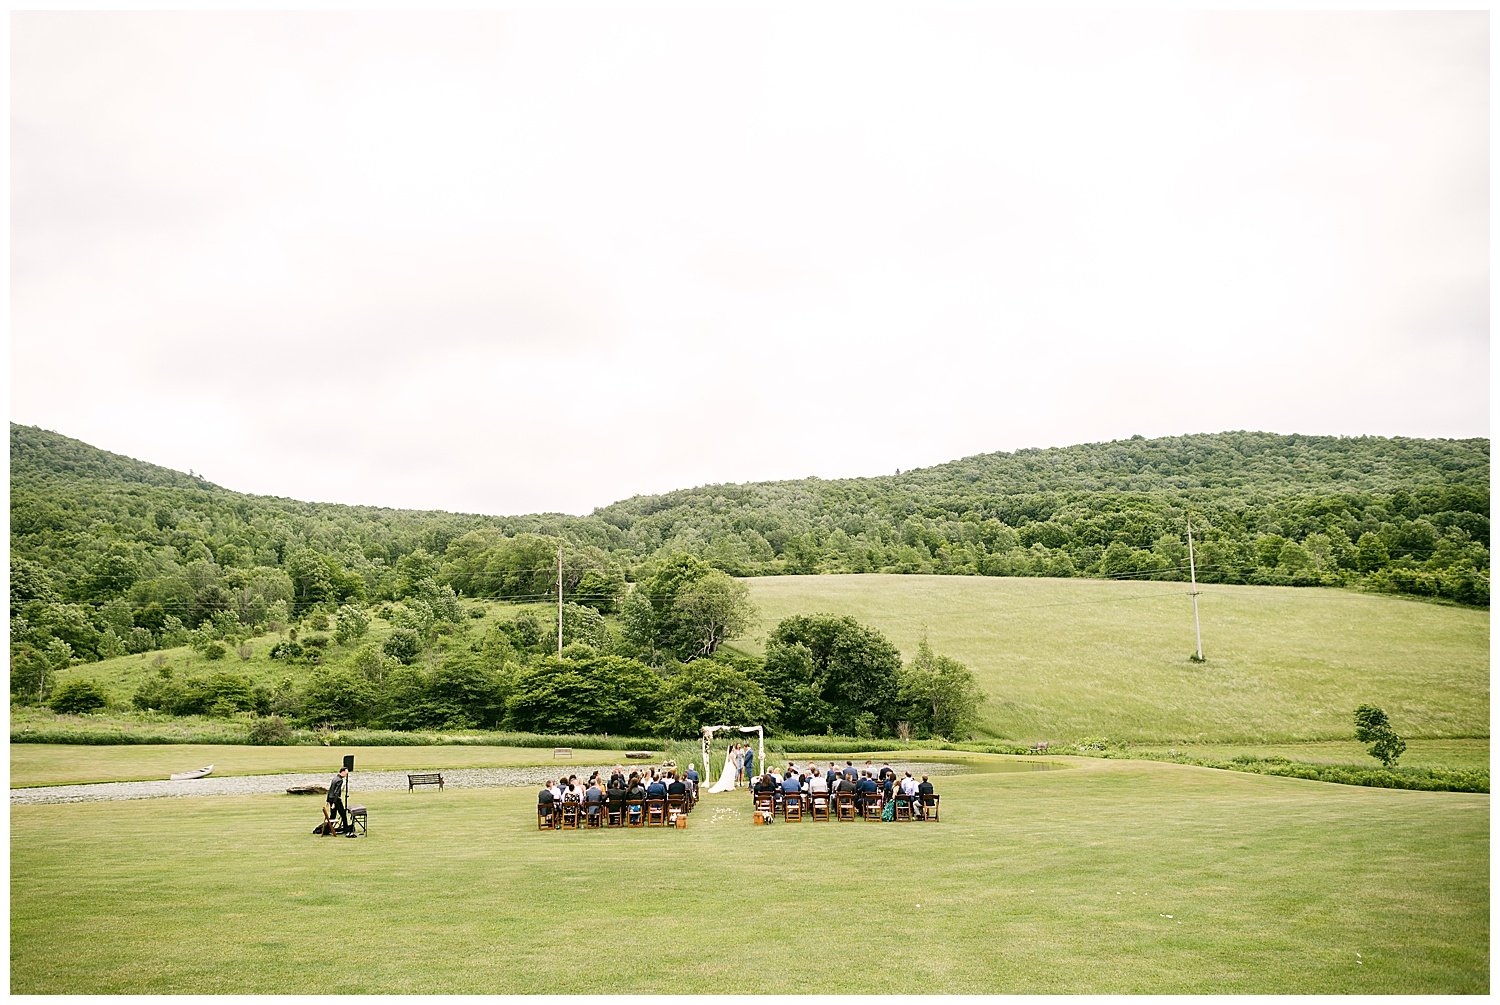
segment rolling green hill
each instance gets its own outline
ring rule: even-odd
[[[1198,578],[1207,583],[1346,587],[1440,598],[1486,608],[1489,594],[1489,441],[1292,436],[1234,432],[987,454],[891,476],[710,486],[620,501],[582,518],[558,515],[487,516],[309,503],[233,492],[202,479],[103,451],[50,431],[11,424],[11,554],[12,658],[31,678],[71,664],[183,645],[192,630],[211,622],[221,635],[263,632],[314,610],[403,599],[429,578],[475,600],[537,598],[555,591],[552,557],[560,543],[566,553],[564,585],[572,595],[592,590],[602,608],[616,604],[627,585],[682,552],[736,576],[868,572],[986,577],[1067,577],[1164,582],[1187,579],[1187,519],[1194,521]]]
[[[1385,708],[1401,734],[1416,737],[1488,737],[1489,614],[1483,611],[1334,590],[1231,586],[1204,586],[1200,602],[1206,664],[1189,661],[1195,647],[1191,603],[1183,584],[920,576],[765,577],[748,581],[761,620],[751,636],[760,639],[784,615],[817,612],[851,616],[884,632],[909,658],[924,630],[934,649],[967,663],[988,696],[982,724],[991,735],[1016,740],[1075,740],[1092,736],[1115,740],[1189,743],[1348,739],[1353,708],[1366,701]]]

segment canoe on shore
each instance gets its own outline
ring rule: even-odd
[[[208,775],[212,772],[214,766],[211,764],[207,766],[186,772],[172,774],[169,776],[170,780],[189,780],[204,777]]]

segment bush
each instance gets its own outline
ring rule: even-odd
[[[422,642],[417,632],[409,628],[396,628],[385,641],[382,647],[384,653],[404,665],[413,663],[422,650]]]
[[[299,643],[289,640],[284,640],[276,643],[270,650],[268,654],[271,660],[282,660],[290,662],[300,659],[303,653],[303,649]]]
[[[88,713],[105,707],[108,703],[107,695],[101,687],[92,680],[76,679],[65,682],[54,691],[49,702],[49,707],[60,713]]]
[[[220,642],[216,641],[211,641],[204,646],[202,652],[206,659],[213,660],[217,660],[221,659],[226,655],[227,651],[226,647]]]
[[[292,728],[286,720],[276,715],[257,717],[250,727],[248,737],[250,744],[261,745],[284,745],[291,742],[293,735]]]

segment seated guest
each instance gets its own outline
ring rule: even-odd
[[[864,771],[856,787],[856,802],[861,809],[870,804],[878,803],[879,786],[869,771]]]
[[[552,788],[553,782],[549,779],[544,785],[538,794],[538,811],[539,817],[543,814],[552,815],[556,810],[556,800]]]
[[[623,816],[623,807],[626,795],[626,791],[623,786],[606,790],[606,800],[611,816]]]
[[[900,783],[901,791],[903,795],[910,797],[916,796],[918,792],[918,785],[911,772],[906,771]]]
[[[695,763],[691,763],[685,774],[685,780],[690,783],[695,790],[697,785],[700,780],[700,776],[695,767]]]
[[[585,791],[583,803],[590,818],[596,816],[603,811],[604,797],[604,792],[599,784],[596,771],[593,779]]]
[[[859,776],[857,769],[855,769],[850,760],[846,760],[846,765],[842,772],[844,776],[857,783]]]
[[[560,778],[550,783],[550,787],[556,802],[561,803],[563,798],[565,779]]]
[[[631,786],[626,790],[625,796],[631,824],[640,819],[644,801],[647,797],[645,788],[641,784],[639,776],[632,774]],[[635,800],[636,805],[628,805]]]
[[[829,792],[826,778],[821,774],[817,768],[813,768],[811,775],[808,780],[808,792],[813,793],[820,794]]]
[[[801,782],[799,776],[793,772],[788,772],[781,784],[781,789],[784,794],[801,792]]]
[[[624,774],[617,766],[612,772],[607,783],[607,789],[612,790],[617,789],[623,791],[626,786]]]
[[[665,783],[653,773],[653,777],[649,785],[647,785],[645,791],[648,799],[664,799],[667,793],[667,788]]]
[[[925,817],[925,807],[928,797],[935,794],[933,785],[929,780],[928,775],[922,774],[922,780],[917,786],[918,803],[919,815]]]
[[[686,799],[687,791],[687,787],[684,781],[677,778],[675,772],[669,772],[669,780],[664,790],[668,796],[682,796]]]

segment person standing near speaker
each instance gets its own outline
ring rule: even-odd
[[[338,815],[341,830],[347,834],[350,824],[344,800],[346,785],[346,781],[349,771],[348,766],[342,766],[330,782],[326,800],[329,810],[328,815],[331,820],[334,813]]]

